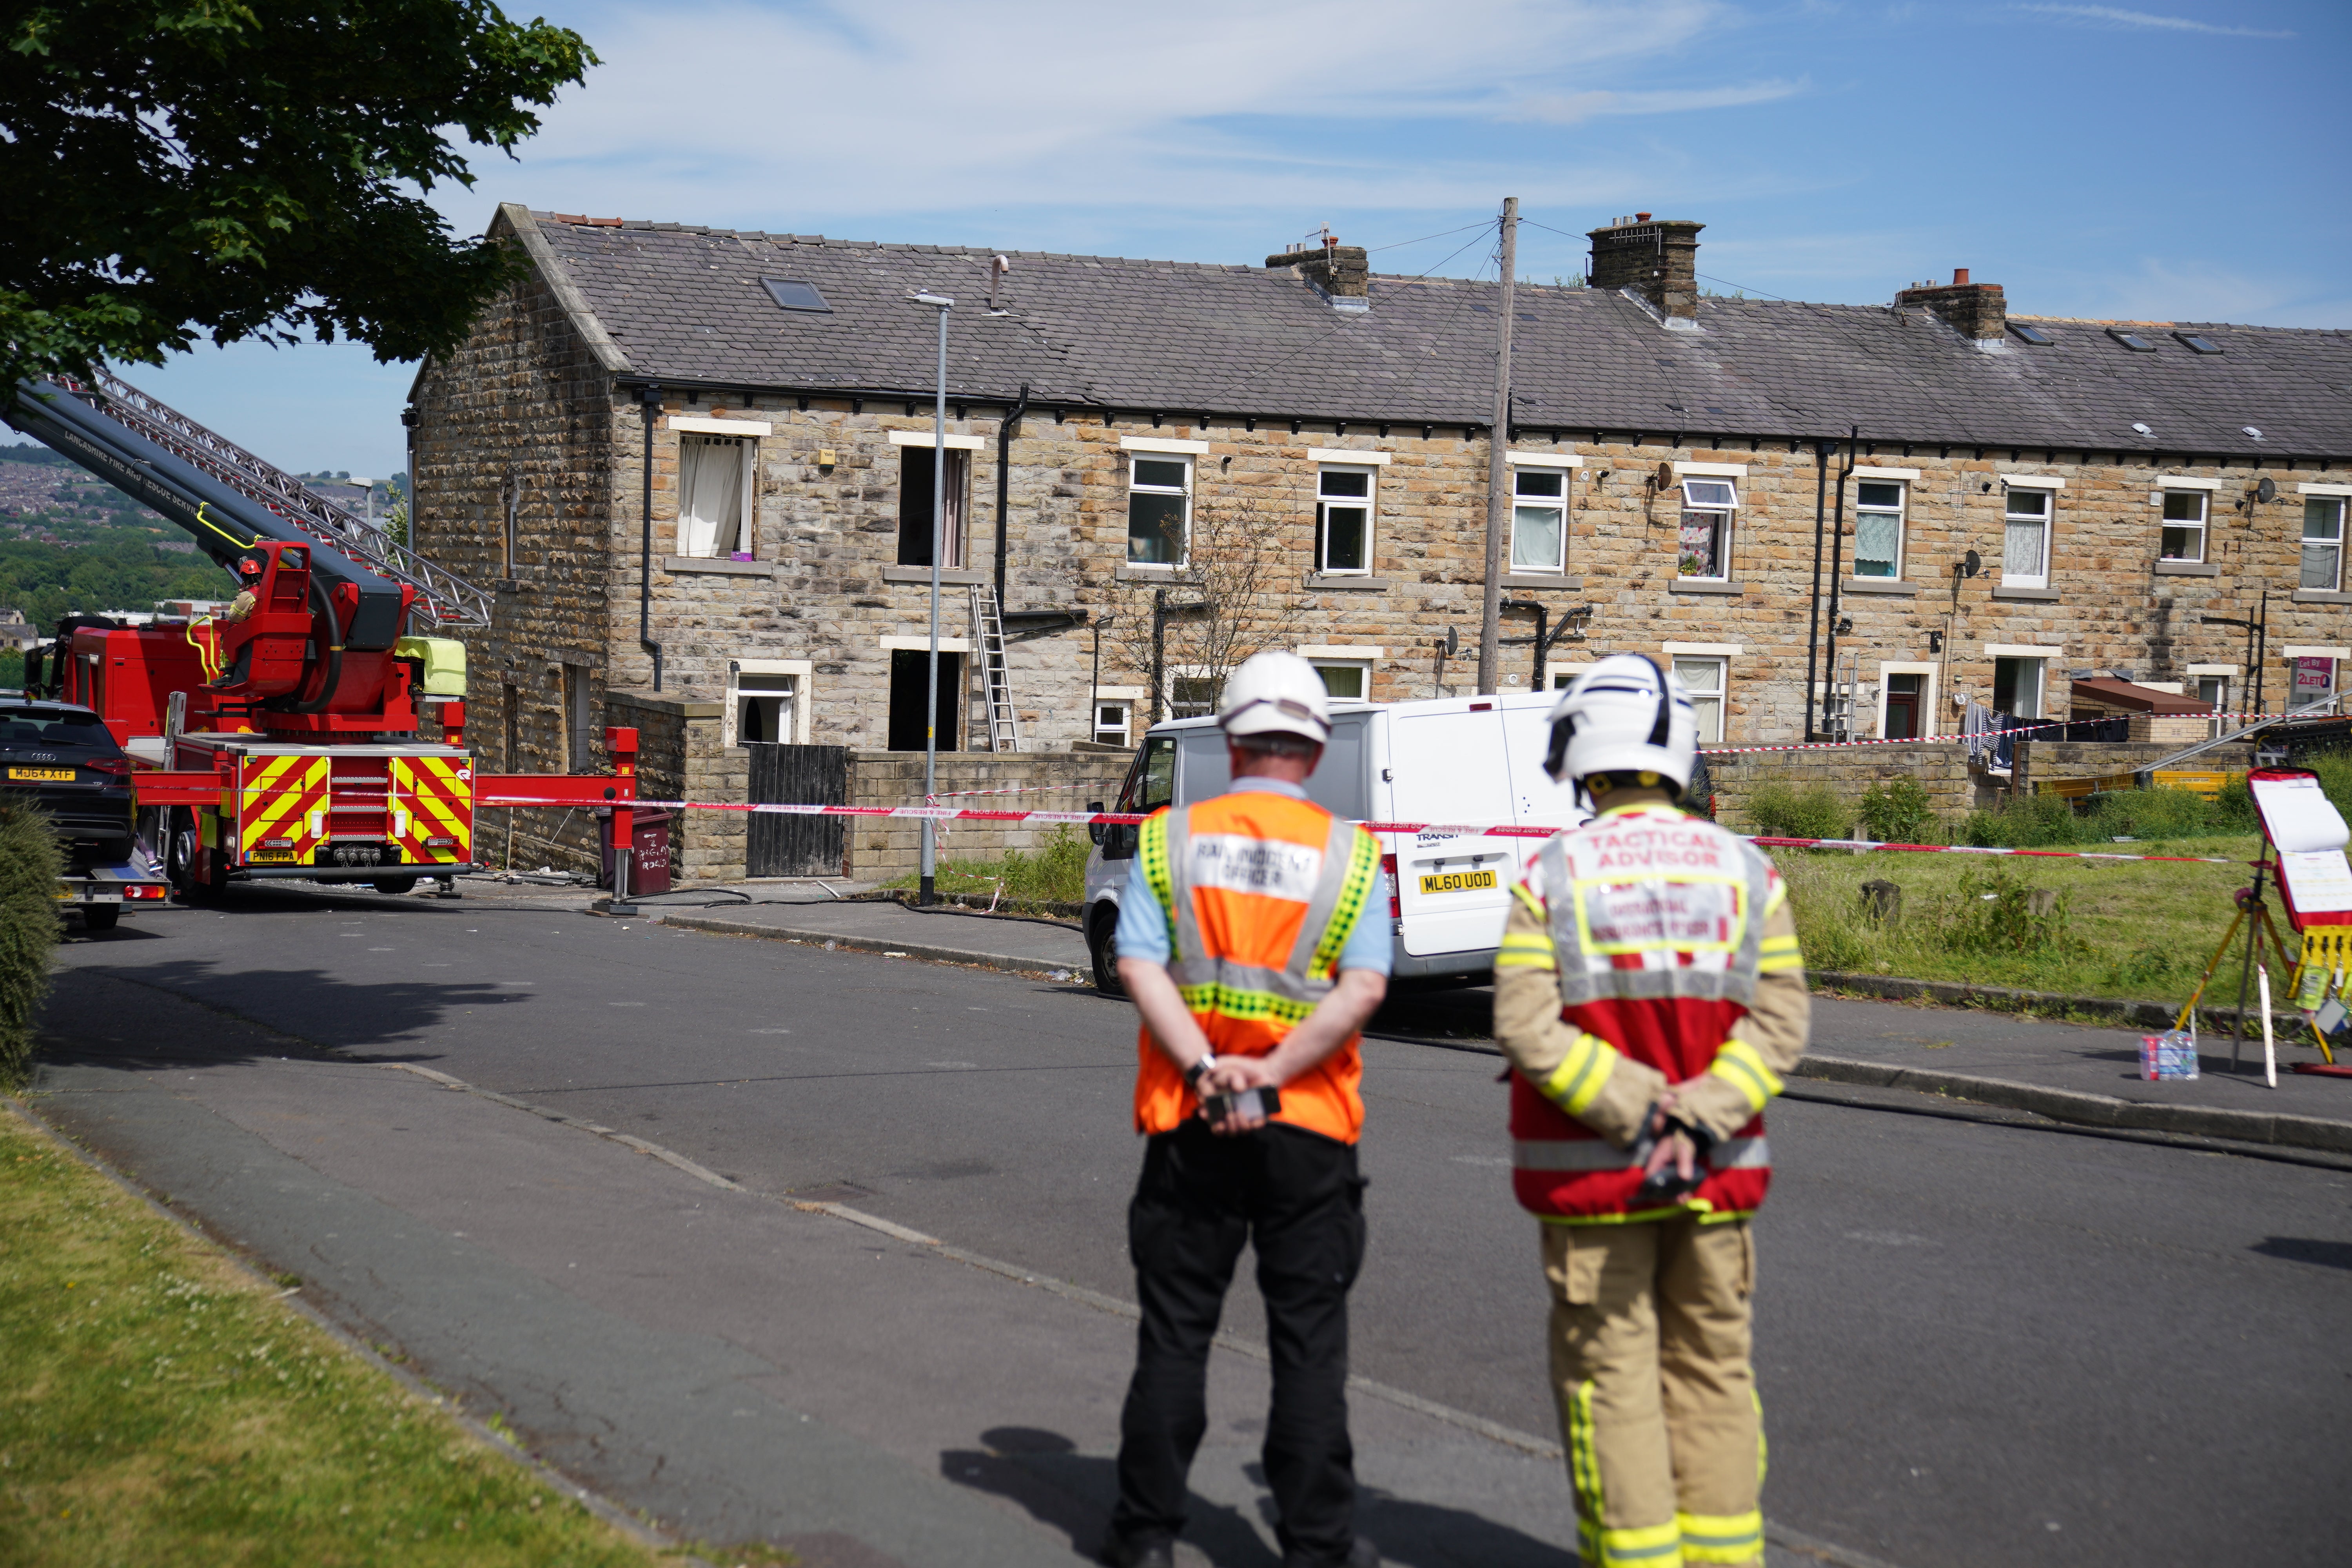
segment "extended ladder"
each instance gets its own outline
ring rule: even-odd
[[[413,616],[426,635],[442,629],[487,627],[490,624],[491,596],[347,512],[279,468],[102,369],[86,383],[78,377],[59,377],[59,385],[87,397],[100,413],[285,520],[376,574],[415,589]],[[411,476],[411,510],[413,521],[415,479]]]
[[[971,612],[975,641],[982,659],[990,751],[1009,752],[1022,750],[1018,721],[1010,693],[1005,645],[1000,605],[992,584],[975,584],[971,586]]]

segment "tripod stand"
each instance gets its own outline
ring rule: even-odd
[[[2236,1012],[2232,1026],[2231,1072],[2238,1073],[2244,1030],[2247,993],[2257,965],[2264,963],[2265,948],[2275,960],[2277,972],[2288,977],[2286,994],[2294,995],[2299,960],[2278,931],[2263,895],[2264,876],[2273,868],[2266,858],[2254,862],[2255,878],[2252,886],[2234,896],[2236,911],[2227,931],[2207,963],[2193,991],[2175,1020],[2175,1031],[2189,1027],[2200,1001],[2241,931],[2244,930],[2244,946]],[[2332,1061],[2324,1038],[2321,1043],[2322,1054]]]

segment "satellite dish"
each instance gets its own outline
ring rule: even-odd
[[[1655,489],[1662,491],[1672,489],[1675,481],[1675,469],[1670,462],[1662,461],[1658,466],[1653,480]]]
[[[2277,486],[2274,480],[2267,476],[2259,480],[2256,491],[2257,498],[2261,502],[2267,503],[2274,500],[2278,492]]]
[[[1448,626],[1443,643],[1445,655],[1450,658],[1457,654],[1459,649],[1459,638],[1457,627]]]
[[[1963,575],[1971,579],[1981,572],[1982,561],[1978,551],[1971,549],[1966,552],[1962,563]]]

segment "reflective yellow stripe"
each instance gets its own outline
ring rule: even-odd
[[[1557,967],[1555,945],[1549,934],[1538,932],[1508,932],[1503,937],[1496,962],[1496,967],[1525,967],[1549,970]]]
[[[1786,900],[1788,890],[1786,882],[1776,877],[1771,879],[1765,904],[1765,913],[1768,918],[1779,910]]]
[[[1598,1555],[1587,1555],[1587,1568],[1616,1568],[1619,1564],[1678,1565],[1685,1560],[1679,1525],[1671,1521],[1662,1525],[1600,1530]]]
[[[1540,1093],[1572,1115],[1580,1115],[1597,1098],[1612,1074],[1619,1053],[1607,1042],[1587,1032],[1580,1034],[1559,1065],[1537,1085]]]
[[[1762,1517],[1759,1510],[1738,1515],[1714,1516],[1677,1513],[1677,1522],[1681,1534],[1682,1553],[1686,1563],[1741,1564],[1756,1562],[1763,1552]]]
[[[1755,1047],[1735,1037],[1723,1042],[1707,1071],[1725,1079],[1739,1089],[1751,1111],[1760,1110],[1769,1099],[1782,1091],[1783,1084],[1771,1071]]]
[[[1758,1419],[1758,1485],[1760,1491],[1766,1478],[1769,1452],[1769,1447],[1762,1424],[1760,1397],[1751,1384],[1751,1403]]]
[[[1785,952],[1793,953],[1799,951],[1799,939],[1795,932],[1781,936],[1767,936],[1759,942],[1759,950],[1760,953],[1769,954]]]
[[[1215,1015],[1240,1021],[1261,1022],[1272,1019],[1295,1026],[1313,1013],[1318,1003],[1283,996],[1272,993],[1248,990],[1212,983],[1179,988],[1186,1006],[1196,1015]]]
[[[1143,863],[1148,883],[1159,901],[1168,926],[1171,957],[1180,959],[1188,956],[1176,949],[1176,921],[1172,907],[1172,879],[1167,845],[1167,814],[1158,814],[1140,825],[1137,851]]]
[[[1524,882],[1512,884],[1511,892],[1538,921],[1548,921],[1548,912],[1543,903]]]
[[[1600,1562],[1601,1520],[1605,1501],[1598,1466],[1594,1437],[1592,1406],[1593,1382],[1588,1380],[1576,1386],[1568,1402],[1568,1460],[1580,1525],[1580,1555],[1587,1564]]]
[[[1759,961],[1758,970],[1759,974],[1801,972],[1805,967],[1801,954],[1792,953],[1785,955],[1765,958]]]

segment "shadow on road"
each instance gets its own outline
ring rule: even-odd
[[[981,1434],[982,1448],[942,1451],[940,1468],[944,1479],[1012,1500],[1045,1526],[1067,1534],[1075,1552],[1090,1558],[1105,1540],[1118,1488],[1114,1460],[1078,1454],[1072,1440],[1050,1430],[1001,1426]],[[1466,1510],[1410,1500],[1373,1488],[1359,1489],[1358,1528],[1380,1549],[1383,1562],[1408,1568],[1560,1568],[1574,1563],[1573,1554]],[[1189,1500],[1191,1521],[1183,1539],[1220,1568],[1263,1568],[1279,1560],[1238,1509],[1210,1502],[1194,1493]],[[1273,1523],[1272,1499],[1261,1493],[1258,1507],[1269,1528]],[[1264,1474],[1253,1464],[1246,1474],[1262,1487]]]

